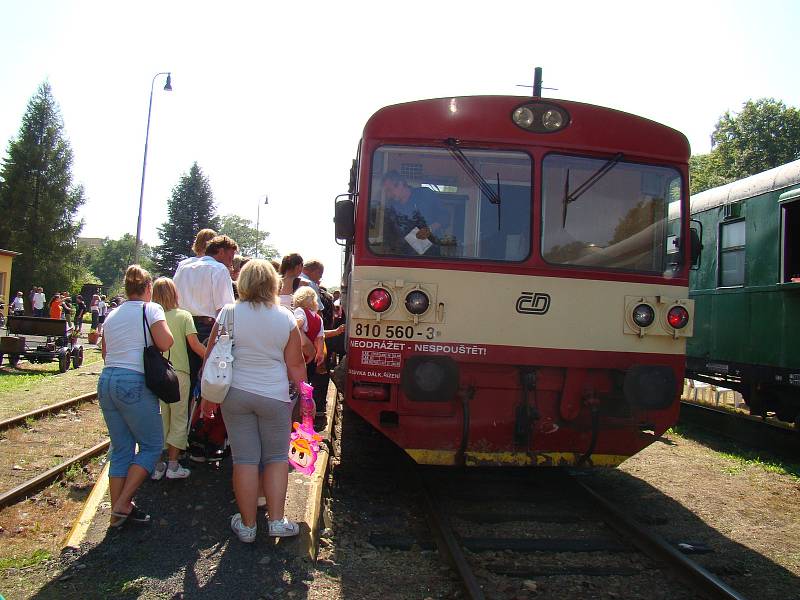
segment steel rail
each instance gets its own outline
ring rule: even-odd
[[[791,460],[797,460],[800,456],[800,431],[789,426],[787,427],[764,421],[757,417],[753,417],[733,413],[708,406],[686,401],[681,401],[681,420],[718,434],[755,449],[768,451]]]
[[[37,418],[53,412],[57,412],[86,401],[94,400],[97,396],[97,392],[91,392],[86,394],[60,402],[38,409],[1,421],[0,422],[0,431],[19,425],[29,418]]]
[[[110,444],[110,439],[106,440],[86,450],[80,454],[62,463],[6,492],[0,494],[0,508],[7,506],[26,496],[31,492],[39,489],[75,464],[80,463],[106,450]]]
[[[622,513],[619,509],[583,482],[575,480],[576,484],[582,488],[605,513],[607,523],[625,538],[632,542],[637,548],[658,562],[665,563],[694,589],[709,599],[744,600],[744,597],[700,565],[689,559],[658,536],[642,527]]]
[[[446,515],[442,511],[433,493],[421,473],[417,469],[416,474],[421,488],[430,523],[436,534],[437,545],[442,553],[449,557],[451,563],[457,572],[462,582],[467,598],[474,600],[484,600],[485,596],[465,556]]]

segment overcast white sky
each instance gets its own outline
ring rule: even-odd
[[[725,110],[737,111],[748,98],[774,97],[800,107],[800,79],[797,74],[800,3],[791,1],[731,2],[531,2],[445,2],[408,0],[401,2],[128,2],[0,0],[0,156],[5,157],[8,141],[17,134],[28,101],[42,81],[48,80],[58,101],[74,153],[73,178],[84,185],[88,200],[79,216],[86,220],[82,236],[117,238],[127,232],[135,235],[149,92],[154,73],[172,71],[173,92],[163,92],[163,76],[155,84],[141,237],[151,245],[159,242],[156,229],[166,218],[166,202],[179,179],[196,160],[211,182],[219,212],[256,220],[258,205],[268,193],[270,205],[261,207],[261,227],[282,254],[296,251],[326,263],[325,284],[338,284],[340,253],[333,241],[333,198],[346,190],[350,164],[366,119],[383,105],[424,98],[475,94],[528,95],[515,84],[531,83],[534,66],[543,66],[547,96],[600,104],[645,116],[685,132],[695,153],[708,152],[712,127]]]

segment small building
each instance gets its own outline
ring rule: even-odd
[[[11,301],[10,290],[12,266],[13,259],[21,253],[0,249],[0,300],[7,304]]]
[[[77,242],[78,246],[88,248],[101,248],[105,239],[106,238],[88,237],[78,237]]]

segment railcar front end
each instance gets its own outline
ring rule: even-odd
[[[677,420],[687,338],[693,334],[693,302],[688,300],[689,236],[687,201],[688,143],[683,135],[667,127],[623,112],[566,101],[513,97],[472,97],[429,100],[387,107],[375,114],[366,126],[351,181],[351,196],[337,207],[337,230],[345,245],[345,295],[349,337],[344,394],[348,405],[420,463],[446,465],[616,465],[651,443]]]

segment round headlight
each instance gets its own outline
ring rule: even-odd
[[[371,309],[377,312],[385,312],[391,306],[392,300],[391,296],[388,291],[382,288],[376,288],[369,293],[367,299],[368,304]]]
[[[441,364],[434,362],[423,362],[417,366],[412,375],[414,382],[422,391],[430,393],[439,389],[443,386],[446,376],[446,372]]]
[[[564,118],[560,111],[553,109],[549,109],[544,112],[542,116],[542,125],[548,130],[553,131],[562,127],[564,123]]]
[[[416,315],[420,315],[424,313],[428,310],[430,303],[428,296],[425,292],[418,290],[413,290],[405,297],[405,306],[409,313]]]
[[[682,306],[674,306],[668,311],[667,318],[669,325],[675,329],[681,329],[687,325],[689,318],[689,312]]]
[[[632,315],[633,320],[636,325],[643,328],[651,325],[655,318],[655,312],[653,308],[647,304],[639,304],[634,309]]]
[[[515,110],[512,117],[514,122],[518,125],[525,128],[529,127],[533,124],[534,120],[534,114],[532,110],[526,107],[520,107]]]

